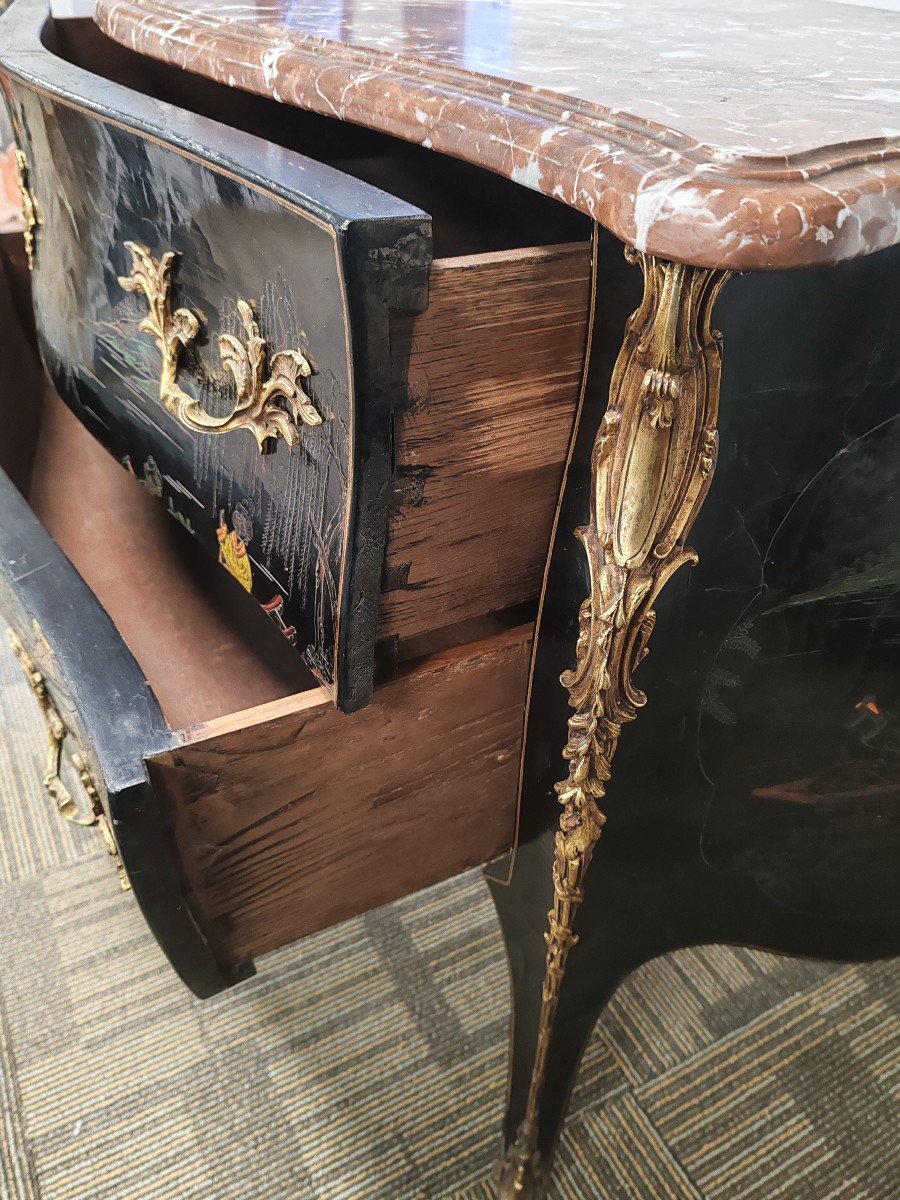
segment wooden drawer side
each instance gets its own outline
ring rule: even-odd
[[[389,527],[379,624],[379,634],[407,637],[534,599],[538,594],[572,423],[579,397],[587,336],[591,279],[591,246],[589,242],[440,260],[431,267],[428,310],[399,323],[397,335],[409,341],[408,405],[395,419],[395,501]]]
[[[226,955],[237,964],[492,859],[512,846],[514,832],[519,749],[531,634],[530,626],[442,654],[377,690],[365,711],[347,716],[331,709],[321,691],[263,706],[254,720],[219,721],[187,732],[188,744],[152,757],[147,766],[178,845],[193,911]]]

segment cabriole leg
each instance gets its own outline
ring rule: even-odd
[[[577,531],[589,565],[590,593],[580,607],[575,667],[560,676],[572,709],[563,756],[568,765],[567,777],[555,786],[561,806],[552,871],[553,899],[545,940],[547,948],[532,1070],[524,1117],[499,1171],[501,1200],[532,1200],[544,1194],[548,1165],[542,1126],[542,1101],[570,952],[577,940],[576,917],[583,899],[586,873],[606,819],[600,808],[623,724],[634,719],[646,698],[633,682],[633,672],[645,655],[655,619],[654,603],[664,585],[683,564],[697,561],[685,541],[708,491],[718,454],[717,418],[721,359],[720,336],[710,328],[711,311],[728,273],[672,263],[629,251],[629,258],[640,265],[644,275],[643,301],[627,322],[624,341],[612,375],[608,405],[592,449],[589,523]],[[574,1074],[578,1055],[566,1054]]]

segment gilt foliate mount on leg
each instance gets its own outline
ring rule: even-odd
[[[644,299],[627,323],[624,340],[612,374],[608,406],[592,449],[589,524],[575,531],[586,552],[591,592],[580,608],[575,667],[560,676],[572,709],[563,756],[568,764],[567,777],[555,786],[562,809],[555,841],[553,905],[548,915],[547,950],[537,1042],[524,1119],[500,1169],[501,1200],[537,1200],[546,1188],[548,1166],[539,1147],[540,1113],[555,1019],[568,957],[578,938],[573,925],[584,896],[585,877],[606,818],[600,808],[623,724],[634,719],[647,697],[634,684],[633,673],[646,654],[655,619],[654,604],[663,587],[681,566],[698,560],[685,543],[711,483],[718,450],[717,422],[722,338],[710,326],[713,305],[729,273],[668,262],[628,250],[628,260],[639,264],[644,274]]]

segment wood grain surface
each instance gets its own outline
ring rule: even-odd
[[[379,632],[407,637],[534,598],[538,593],[572,420],[579,393],[588,320],[590,277],[589,243],[552,247],[539,247],[441,260],[432,265],[427,312],[405,322],[411,345],[409,367],[410,407],[396,420],[396,507],[389,529]]]
[[[514,831],[517,773],[531,627],[521,627],[476,644],[448,650],[411,666],[396,680],[377,690],[368,708],[349,716],[334,710],[321,688],[188,730],[189,744],[148,760],[151,779],[176,839],[186,878],[188,902],[204,930],[227,960],[240,962],[436,882],[500,854],[510,846]]]

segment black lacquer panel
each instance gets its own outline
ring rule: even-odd
[[[178,975],[200,997],[210,996],[253,972],[252,967],[224,968],[186,907],[174,844],[147,778],[144,757],[172,746],[175,741],[140,669],[93,594],[29,508],[4,471],[0,472],[0,636],[7,625],[14,630],[40,674],[66,729],[64,754],[84,754],[93,781],[100,791],[134,895],[149,926]],[[110,892],[115,886],[115,872],[110,865]],[[51,800],[48,795],[48,819],[63,819],[50,813]]]
[[[900,488],[900,417],[869,413],[862,425],[883,416],[885,421],[856,436],[825,462],[788,508],[761,549],[758,590],[719,643],[706,674],[697,731],[697,761],[713,792],[700,839],[703,856],[715,871],[744,878],[772,901],[798,912],[879,918],[886,898],[896,894],[900,844]]]
[[[64,398],[89,429],[254,596],[315,673],[344,709],[364,704],[371,689],[376,616],[387,516],[391,412],[390,311],[421,306],[430,247],[429,221],[420,211],[326,167],[105,82],[39,49],[30,55],[40,7],[26,2],[8,36],[15,49],[0,56],[9,74],[13,114],[28,161],[29,182],[39,211],[33,292],[44,359]],[[250,301],[270,352],[299,349],[314,366],[307,388],[323,424],[303,427],[298,445],[270,441],[264,455],[246,428],[218,435],[188,430],[166,411],[159,398],[161,353],[153,337],[137,328],[148,310],[146,297],[125,292],[117,279],[133,269],[126,241],[143,244],[156,259],[175,251],[172,307],[187,307],[200,318],[201,334],[185,356],[178,384],[215,416],[227,415],[235,403],[234,381],[219,360],[218,337],[225,332],[245,341],[237,300]]]
[[[727,283],[713,318],[724,337],[719,463],[709,496],[689,540],[701,562],[675,576],[661,595],[649,655],[635,677],[649,703],[623,731],[603,807],[609,818],[590,867],[557,1019],[542,1115],[541,1146],[551,1148],[583,1042],[618,980],[641,963],[678,946],[716,941],[748,944],[791,953],[859,960],[900,952],[900,341],[900,249],[829,269],[738,277]],[[510,952],[516,1002],[511,1103],[505,1130],[510,1138],[523,1118],[541,998],[553,841],[560,811],[552,785],[566,774],[561,756],[569,711],[559,675],[574,662],[578,607],[589,591],[584,552],[571,532],[587,520],[590,452],[626,319],[640,299],[640,279],[609,238],[600,265],[599,316],[589,390],[551,562],[531,694],[519,843],[510,880],[492,886]]]

